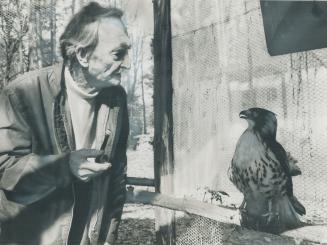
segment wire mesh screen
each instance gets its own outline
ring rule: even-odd
[[[222,244],[224,240],[223,234],[223,226],[217,222],[210,219],[195,215],[191,215],[189,216],[185,216],[182,218],[177,220],[177,227],[176,231],[177,233],[176,244],[180,245],[187,244]]]
[[[175,194],[191,196],[201,199],[205,189],[223,190],[230,194],[230,198],[224,200],[226,205],[239,205],[243,197],[230,182],[227,175],[227,170],[233,156],[237,140],[248,125],[238,117],[239,112],[250,107],[260,107],[268,109],[276,113],[278,122],[277,139],[292,156],[298,160],[298,164],[302,171],[302,175],[293,178],[294,184],[294,193],[307,209],[307,215],[302,217],[303,221],[314,223],[327,223],[326,209],[327,205],[326,153],[327,133],[327,66],[327,50],[323,49],[300,53],[271,57],[267,53],[259,0],[228,1],[220,0],[182,1],[172,0],[172,8],[173,85],[174,149],[176,165],[175,172]],[[202,243],[194,238],[192,243],[182,242],[179,244],[218,244],[215,239]],[[207,225],[207,233],[212,230],[210,221]],[[198,226],[202,227],[202,221],[198,221]]]

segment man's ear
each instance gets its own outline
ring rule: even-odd
[[[81,66],[85,68],[89,66],[88,59],[88,54],[84,47],[78,46],[76,49],[76,58]]]

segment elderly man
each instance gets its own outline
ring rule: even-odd
[[[60,39],[61,49],[64,60],[63,64],[28,73],[13,82],[3,90],[0,99],[0,221],[1,227],[0,244],[113,244],[116,238],[125,198],[126,168],[126,148],[128,133],[128,118],[126,104],[126,95],[120,84],[121,69],[128,68],[128,50],[130,46],[125,27],[121,20],[122,12],[115,8],[104,8],[94,2],[86,6],[71,19]]]

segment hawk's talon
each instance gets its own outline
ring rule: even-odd
[[[279,213],[277,211],[276,213],[272,212],[268,212],[262,215],[262,217],[267,218],[267,220],[266,224],[270,224],[273,220],[277,219],[278,221],[279,217]]]

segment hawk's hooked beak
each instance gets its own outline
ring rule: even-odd
[[[239,117],[243,119],[249,119],[250,114],[248,110],[243,110],[245,111],[241,111],[239,114]]]

